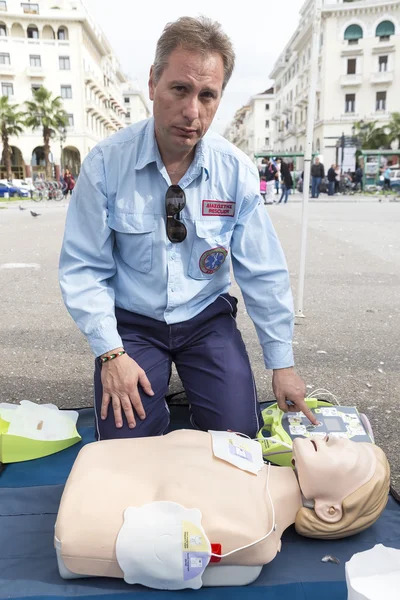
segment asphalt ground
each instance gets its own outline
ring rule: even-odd
[[[400,203],[357,195],[329,199],[325,196],[310,201],[305,289],[303,310],[306,318],[296,320],[294,346],[297,372],[305,379],[308,393],[317,388],[325,388],[334,394],[342,405],[354,405],[369,418],[378,444],[385,450],[391,465],[393,486],[400,494],[400,414],[398,409],[400,396]],[[61,407],[91,406],[93,402],[93,358],[85,340],[69,316],[62,302],[57,279],[58,260],[67,206],[52,201],[43,203],[22,202],[28,210],[19,210],[18,203],[1,203],[0,218],[0,282],[1,298],[0,323],[0,401],[15,402],[25,399],[40,402],[52,402]],[[289,267],[294,295],[296,300],[299,264],[302,204],[299,196],[293,196],[287,205],[272,205],[267,207],[285,251]],[[251,358],[260,401],[272,400],[271,373],[264,369],[261,351],[253,325],[240,300],[238,321]],[[181,385],[175,374],[171,382],[171,391],[180,391]],[[31,217],[29,207],[42,214],[36,218]],[[240,290],[233,284],[232,293],[240,298]]]

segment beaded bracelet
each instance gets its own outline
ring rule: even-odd
[[[104,363],[114,359],[119,356],[126,354],[126,352],[124,351],[120,351],[117,353],[111,354],[107,356],[101,357],[100,360],[101,363]]]

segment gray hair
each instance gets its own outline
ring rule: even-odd
[[[203,16],[196,18],[186,16],[166,25],[162,34],[157,43],[156,52],[153,68],[155,84],[157,83],[162,75],[163,71],[167,64],[170,55],[175,49],[180,48],[196,51],[206,54],[213,53],[219,53],[223,59],[224,69],[224,77],[223,88],[224,90],[233,72],[235,61],[235,54],[232,43],[228,36],[222,30],[221,25],[217,22]]]

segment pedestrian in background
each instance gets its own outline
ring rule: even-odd
[[[277,169],[273,163],[272,163],[271,159],[267,158],[266,161],[266,166],[264,172],[264,176],[267,184],[266,199],[266,204],[270,204],[274,203],[273,194]]]
[[[291,174],[288,165],[281,159],[280,169],[282,190],[281,197],[278,203],[282,202],[287,203],[289,193],[293,186],[293,182]]]
[[[324,166],[320,161],[318,157],[316,157],[315,162],[311,167],[312,187],[312,191],[311,198],[318,198],[320,191],[320,186],[321,182],[325,175]]]
[[[266,181],[264,176],[262,175],[260,179],[260,194],[263,199],[265,205],[266,201],[266,196],[267,186]]]
[[[75,186],[75,180],[72,174],[68,168],[66,168],[63,175],[64,185],[63,193],[66,198],[68,194],[72,194],[72,192]]]
[[[335,186],[337,174],[335,169],[336,165],[332,164],[329,170],[327,175],[328,179],[328,195],[332,197],[335,193]]]
[[[384,184],[383,189],[386,190],[391,190],[391,169],[388,167],[387,167],[384,172]]]

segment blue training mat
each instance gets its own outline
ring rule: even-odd
[[[16,600],[63,600],[69,598],[88,600],[118,600],[123,598],[135,600],[181,600],[189,596],[201,600],[259,600],[347,600],[347,593],[344,571],[345,563],[355,553],[369,549],[378,543],[400,549],[400,506],[391,496],[385,510],[377,523],[361,534],[342,540],[324,541],[307,539],[296,534],[293,527],[287,530],[282,539],[282,552],[269,564],[264,567],[260,576],[252,585],[244,587],[204,588],[197,591],[167,592],[151,590],[138,586],[130,586],[122,580],[98,578],[65,581],[59,576],[53,542],[54,526],[63,487],[76,456],[83,444],[94,441],[93,410],[87,409],[80,411],[78,428],[82,438],[81,443],[55,455],[33,461],[8,465],[0,475],[0,598],[10,598]],[[173,428],[189,427],[187,407],[171,407]],[[340,565],[320,562],[327,553],[340,559]]]

